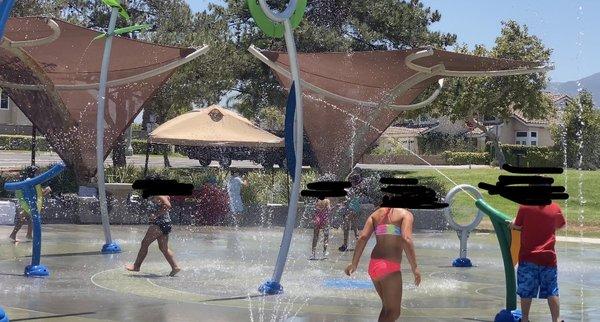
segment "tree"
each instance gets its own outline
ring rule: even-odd
[[[308,2],[305,18],[295,32],[299,52],[361,51],[415,48],[423,46],[433,46],[437,48],[453,45],[456,39],[455,35],[429,31],[428,27],[441,19],[440,13],[426,6],[419,0],[406,1],[392,0],[362,1],[346,0],[317,0]],[[213,11],[219,19],[227,22],[233,35],[231,40],[236,49],[232,56],[224,57],[234,71],[236,97],[234,106],[245,116],[251,118],[258,116],[261,109],[270,105],[285,106],[285,96],[271,71],[259,61],[247,52],[247,48],[252,44],[265,49],[285,51],[285,40],[266,37],[256,26],[251,18],[246,1],[226,0],[226,7]],[[279,9],[289,1],[280,0],[269,3],[279,5]]]
[[[568,102],[561,116],[560,125],[553,128],[553,137],[563,155],[566,153],[566,165],[573,168],[592,169],[598,169],[600,166],[600,111],[594,108],[592,95],[586,91],[582,91],[576,98]]]
[[[61,10],[64,6],[67,0],[20,0],[15,2],[11,14],[12,16],[17,17],[33,16],[38,15],[43,15],[58,16]]]
[[[508,119],[514,111],[521,110],[526,118],[545,118],[553,113],[552,102],[543,93],[548,81],[547,75],[540,73],[534,74],[505,77],[483,77],[446,79],[446,88],[440,96],[427,111],[433,115],[449,115],[453,121],[462,120],[476,126],[484,132],[488,138],[494,142],[499,152],[498,141],[494,133],[488,130],[484,124],[484,119],[497,117],[501,119]],[[479,56],[535,62],[539,64],[548,64],[552,50],[545,47],[541,40],[534,35],[530,35],[527,26],[522,26],[512,20],[507,22],[502,22],[502,28],[500,36],[496,39],[494,47],[490,50],[481,45],[476,45],[473,51],[469,51],[465,45],[456,47],[456,52],[469,53]],[[499,158],[504,159],[502,153],[495,153]]]

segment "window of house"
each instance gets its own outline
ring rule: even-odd
[[[517,131],[516,134],[515,144],[519,145],[530,146],[537,146],[537,132],[535,131],[528,132],[526,131]]]
[[[8,110],[9,108],[9,99],[7,94],[1,89],[0,90],[0,110]]]
[[[529,140],[530,144],[529,145],[533,146],[537,146],[537,132],[533,131],[531,133],[530,131],[530,136]]]

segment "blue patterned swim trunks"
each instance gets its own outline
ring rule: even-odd
[[[559,292],[557,278],[557,268],[555,267],[543,266],[527,262],[521,262],[518,267],[517,274],[518,287],[517,294],[522,298],[530,299],[535,298],[545,299],[552,296],[559,296]]]

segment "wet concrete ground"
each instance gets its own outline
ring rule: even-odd
[[[125,251],[116,255],[100,255],[99,250],[104,241],[101,226],[46,225],[43,231],[44,236],[42,261],[51,271],[51,277],[43,279],[26,278],[22,276],[23,269],[30,261],[31,242],[14,245],[6,238],[12,227],[0,226],[0,305],[6,310],[12,321],[307,321],[375,321],[380,309],[380,303],[366,274],[369,252],[364,255],[356,276],[348,279],[342,272],[353,254],[337,252],[341,237],[341,231],[334,231],[328,260],[308,261],[311,233],[300,229],[295,236],[283,280],[285,295],[265,297],[259,296],[256,290],[260,283],[271,276],[283,229],[205,227],[201,228],[175,227],[171,237],[171,246],[184,270],[175,278],[167,277],[169,268],[156,246],[152,246],[141,273],[129,273],[122,267],[134,259],[139,243],[145,232],[146,226],[116,226],[112,228],[113,235]],[[451,260],[458,255],[458,240],[455,233],[420,232],[416,234],[417,254],[423,277],[422,286],[414,288],[408,264],[403,269],[405,280],[402,321],[493,321],[493,316],[504,306],[504,279],[500,253],[494,235],[473,235],[469,243],[470,257],[477,267],[464,269],[450,267]],[[563,317],[567,321],[600,321],[600,245],[572,243],[559,243],[559,279]],[[546,303],[538,299],[532,307],[534,321],[548,321],[549,317]]]

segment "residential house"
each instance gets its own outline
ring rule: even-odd
[[[464,135],[472,140],[478,149],[484,150],[486,142],[486,137],[481,129],[468,126],[464,121],[453,121],[446,116],[435,119],[423,115],[415,119],[406,121],[388,128],[377,142],[379,146],[384,146],[399,142],[405,147],[416,153],[420,153],[417,138],[421,135],[431,132],[438,132],[453,135]],[[547,119],[528,119],[519,111],[515,111],[508,120],[491,119],[483,121],[488,129],[496,133],[501,144],[516,144],[530,146],[553,146],[554,142],[551,132],[551,127],[558,119],[554,116]],[[555,110],[561,111],[571,99],[568,95],[545,93],[553,102]]]
[[[0,134],[11,134],[20,133],[30,131],[32,123],[29,120],[21,111],[14,102],[10,99],[6,93],[0,87]]]
[[[384,148],[388,147],[391,148],[399,144],[406,149],[418,154],[420,153],[418,142],[418,137],[433,129],[433,126],[419,125],[414,126],[410,125],[406,125],[404,126],[391,126],[384,132],[377,142],[377,146]]]
[[[540,146],[544,147],[553,146],[555,143],[552,136],[551,127],[558,122],[558,115],[551,115],[545,119],[530,119],[525,117],[521,111],[515,111],[508,120],[502,122],[494,121],[486,122],[488,128],[498,135],[500,143],[505,144],[512,144],[528,146]],[[568,95],[549,93],[545,93],[552,101],[556,114],[560,113],[571,99]],[[483,132],[479,131],[479,136],[483,136]]]

